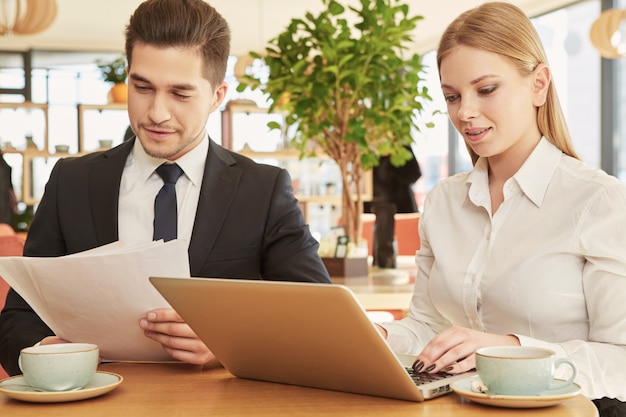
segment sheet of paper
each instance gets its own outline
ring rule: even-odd
[[[151,276],[190,277],[186,242],[179,240],[165,242],[159,241],[139,246],[125,247],[117,242],[85,252],[56,258],[14,257],[0,257],[0,274],[31,306],[56,335],[68,341],[96,343],[100,348],[101,356],[106,360],[147,361],[173,360],[162,350],[161,345],[145,337],[138,321],[150,310],[170,306],[147,279]]]

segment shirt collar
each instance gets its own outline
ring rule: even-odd
[[[562,151],[543,136],[540,141],[524,163],[509,181],[515,181],[524,194],[537,206],[541,206],[544,197],[550,182],[557,168],[562,156]],[[475,165],[474,169],[469,173],[466,183],[469,190],[469,198],[476,203],[477,200],[473,197],[479,196],[478,191],[472,191],[472,184],[480,184],[478,190],[483,186],[488,187],[488,172],[487,159],[483,158],[479,158]]]
[[[181,168],[194,186],[200,186],[203,177],[207,154],[209,147],[209,143],[208,136],[204,136],[206,137],[194,148],[179,158],[175,161]],[[139,139],[135,139],[132,156],[136,168],[141,180],[145,182],[155,171],[157,167],[164,163],[168,162],[168,160],[152,157],[146,153]]]
[[[528,158],[513,177],[517,182],[520,188],[524,193],[536,206],[540,207],[542,203],[551,180],[558,166],[562,156],[562,151],[544,137],[542,138]]]

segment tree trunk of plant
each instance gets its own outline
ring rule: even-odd
[[[361,213],[363,209],[363,205],[360,187],[360,181],[362,174],[360,166],[355,166],[351,171],[346,164],[342,163],[339,167],[341,172],[342,182],[342,224],[344,228],[345,234],[349,237],[349,241],[356,245],[360,244],[362,231],[361,218]]]

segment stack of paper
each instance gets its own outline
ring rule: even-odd
[[[149,281],[150,276],[190,277],[186,241],[174,240],[168,242],[156,241],[145,245],[129,247],[117,242],[88,251],[56,258],[22,257],[0,257],[0,274],[28,303],[57,336],[71,342],[89,342],[99,345],[102,358],[107,360],[144,361],[171,360],[159,344],[144,336],[138,321],[151,310],[170,306]]]

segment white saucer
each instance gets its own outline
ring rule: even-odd
[[[553,406],[565,400],[580,394],[581,391],[580,386],[574,383],[563,388],[553,390],[533,396],[492,395],[476,392],[471,389],[472,381],[479,378],[475,376],[468,378],[453,382],[451,385],[452,390],[461,396],[475,402],[487,405],[510,408],[536,408]]]
[[[32,391],[27,385],[22,375],[8,378],[0,381],[0,392],[11,398],[22,401],[44,403],[64,402],[81,400],[102,395],[114,389],[123,381],[123,377],[115,373],[98,371],[87,385],[81,389],[74,391],[52,392],[40,392]]]

